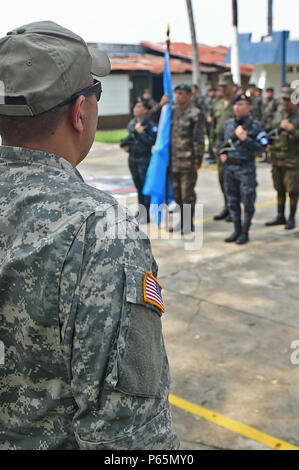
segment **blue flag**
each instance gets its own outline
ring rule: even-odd
[[[161,223],[162,209],[161,205],[165,204],[166,192],[166,183],[167,169],[170,159],[171,118],[173,97],[169,58],[168,50],[166,49],[164,56],[164,62],[163,83],[164,93],[168,94],[169,98],[169,103],[163,106],[159,122],[157,138],[156,142],[149,166],[147,171],[145,183],[143,189],[143,194],[151,196],[151,205],[150,209],[154,216],[159,227]],[[170,203],[173,199],[170,177],[168,175],[168,203]]]

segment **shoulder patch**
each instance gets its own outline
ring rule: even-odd
[[[150,303],[154,305],[159,308],[162,312],[165,312],[165,310],[162,298],[161,291],[162,287],[160,283],[158,281],[150,272],[146,272],[146,273],[143,280],[143,294],[144,302]]]

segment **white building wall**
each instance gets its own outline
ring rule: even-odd
[[[250,82],[254,83],[260,88],[264,89],[268,87],[273,87],[275,90],[275,94],[278,98],[281,93],[281,64],[257,64],[254,69],[252,73],[250,78]],[[299,72],[290,72],[286,74],[286,82],[292,84],[292,82],[299,79]]]
[[[129,74],[112,74],[105,77],[101,77],[100,80],[102,84],[102,88],[103,90],[101,98],[98,104],[99,114],[101,116],[126,115],[130,113],[130,89]]]

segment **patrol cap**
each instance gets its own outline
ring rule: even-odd
[[[101,77],[107,75],[110,71],[110,62],[106,54],[95,48],[89,48],[83,39],[71,31],[51,21],[42,21],[28,24],[8,32],[6,36],[0,39],[0,80],[4,89],[4,96],[0,96],[0,115],[15,116],[34,116],[49,110],[61,103],[86,86],[91,74]]]
[[[238,95],[236,96],[233,101],[233,104],[237,103],[239,101],[246,101],[250,104],[251,104],[251,100],[247,95],[243,93],[244,94]]]
[[[291,100],[292,94],[294,93],[294,89],[290,88],[286,88],[288,89],[283,90],[281,96],[282,99],[286,99]]]
[[[231,73],[230,72],[226,72],[222,74],[221,73],[218,85],[221,86],[225,86],[230,84],[234,84],[233,77]]]
[[[175,91],[180,90],[188,92],[186,93],[191,93],[191,86],[187,84],[183,84],[185,83],[181,84],[180,84],[175,87]]]

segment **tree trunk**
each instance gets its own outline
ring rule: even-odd
[[[241,84],[240,67],[239,48],[238,27],[238,17],[237,0],[232,0],[233,25],[233,39],[231,51],[231,70],[233,77],[234,82],[238,85],[240,86]]]
[[[188,14],[190,28],[192,43],[192,54],[193,72],[192,77],[193,83],[197,84],[201,95],[205,93],[203,89],[200,68],[199,56],[197,44],[195,28],[193,13],[192,5],[192,1],[190,0],[186,0],[186,3]]]
[[[273,0],[268,0],[268,36],[272,36],[273,26]]]

